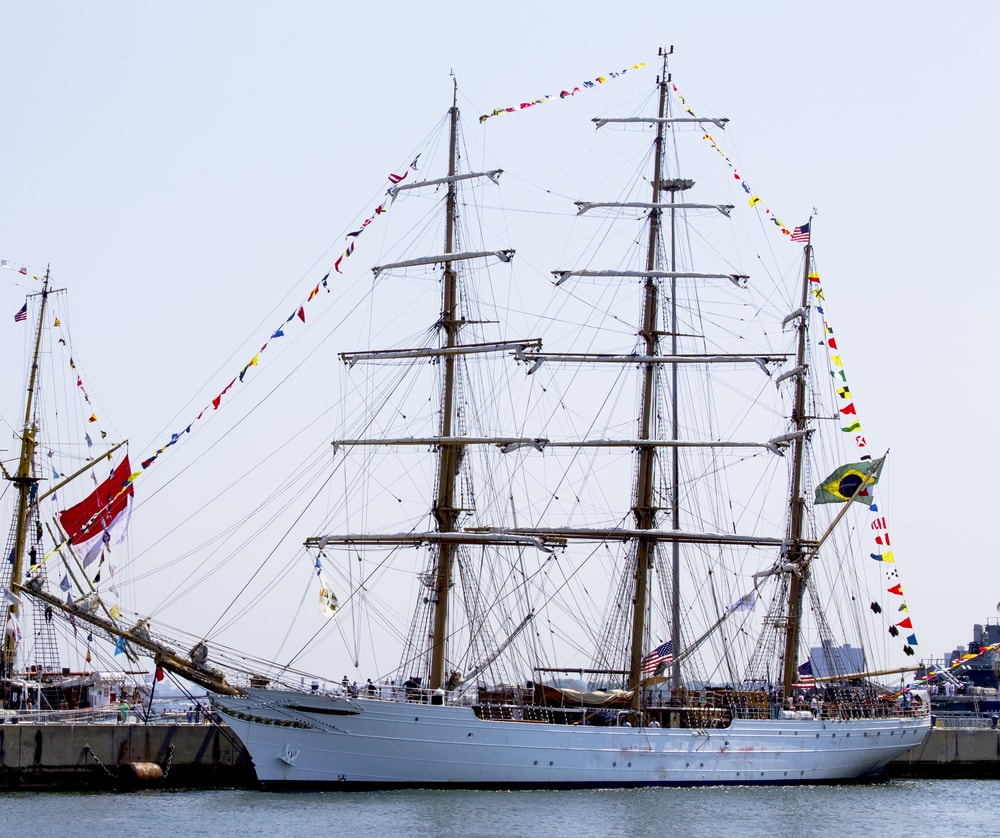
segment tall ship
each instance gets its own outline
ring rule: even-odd
[[[145,785],[192,786],[247,784],[254,779],[248,757],[230,731],[206,718],[185,681],[161,683],[167,670],[207,680],[188,657],[181,658],[154,640],[138,620],[125,621],[131,599],[128,532],[134,494],[132,470],[124,442],[115,442],[73,342],[67,291],[53,287],[49,272],[33,277],[27,268],[15,269],[19,284],[32,283],[26,301],[7,328],[22,334],[27,363],[16,418],[6,419],[12,442],[5,446],[0,466],[7,488],[1,495],[11,519],[0,571],[4,631],[0,655],[0,789],[132,788]],[[214,689],[225,690],[225,683],[211,677]]]
[[[128,480],[131,472],[125,442],[111,442],[104,417],[99,417],[73,352],[66,291],[52,287],[48,271],[33,280],[38,286],[14,317],[14,328],[24,329],[27,361],[20,418],[13,426],[13,446],[0,464],[11,498],[10,523],[4,553],[7,561],[0,564],[0,588],[4,596],[4,633],[0,656],[0,701],[6,714],[44,713],[46,719],[90,719],[101,709],[114,719],[121,699],[140,704],[148,692],[138,660],[131,653],[118,656],[96,642],[86,627],[68,623],[50,604],[35,602],[29,593],[46,590],[59,591],[57,599],[110,615],[118,613],[116,570],[128,530],[133,492]]]
[[[733,239],[734,207],[682,169],[687,146],[713,147],[727,120],[701,118],[680,104],[664,53],[653,93],[640,112],[594,119],[598,134],[613,132],[616,152],[635,147],[644,159],[612,193],[578,199],[570,240],[581,261],[569,261],[570,245],[543,234],[559,257],[546,284],[477,213],[502,203],[501,168],[470,169],[456,97],[437,145],[447,168],[426,174],[426,163],[390,180],[391,214],[429,211],[407,229],[426,249],[398,253],[372,267],[371,312],[362,318],[372,346],[340,354],[359,407],[332,443],[337,491],[322,531],[306,540],[332,623],[357,632],[374,678],[331,688],[260,672],[213,705],[244,742],[263,788],[481,787],[505,789],[809,783],[878,777],[887,763],[921,741],[931,726],[926,692],[900,687],[906,658],[873,622],[872,590],[885,585],[864,541],[884,458],[844,447],[843,387],[832,374],[814,251],[806,235],[795,269],[744,273],[712,241]],[[395,642],[396,664],[379,669],[376,648]],[[394,605],[403,594],[414,607],[408,623]],[[811,665],[809,648],[825,650],[822,671]]]

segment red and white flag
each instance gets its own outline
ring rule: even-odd
[[[129,481],[131,471],[127,455],[108,478],[99,485],[92,494],[76,505],[59,513],[60,524],[71,540],[76,552],[82,556],[85,567],[100,556],[103,546],[121,543],[125,539],[130,519],[134,487]]]

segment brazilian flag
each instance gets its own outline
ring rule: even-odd
[[[842,503],[854,500],[870,506],[873,499],[869,490],[876,484],[884,461],[884,457],[877,460],[871,460],[844,465],[839,468],[828,477],[816,488],[815,503]]]

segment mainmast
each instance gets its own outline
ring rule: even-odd
[[[38,481],[33,474],[34,457],[38,427],[34,417],[34,399],[37,381],[42,333],[48,298],[50,274],[47,267],[43,282],[32,358],[29,375],[25,412],[22,428],[21,447],[17,471],[10,479],[16,485],[17,497],[14,524],[14,541],[11,557],[11,589],[23,579],[23,558],[27,540],[28,522],[31,507],[37,494]],[[13,675],[16,651],[16,638],[14,634],[5,630],[3,644],[2,673],[6,678]],[[4,627],[12,618],[16,621],[19,608],[16,602],[9,602]]]
[[[448,605],[455,545],[443,539],[437,547],[437,565],[435,572],[433,634],[431,641],[431,665],[429,689],[438,689],[444,686]],[[460,512],[455,505],[456,478],[465,452],[465,444],[448,441],[439,444],[438,485],[433,510],[439,532],[448,533],[455,531]],[[455,232],[457,209],[457,185],[454,179],[457,173],[458,127],[457,84],[453,84],[453,104],[449,111],[450,127],[449,179],[446,208],[445,254],[455,253]],[[444,333],[444,347],[452,350],[458,343],[458,335],[461,325],[457,311],[457,272],[454,262],[446,261],[444,270],[442,296],[442,311],[438,326]],[[456,382],[456,354],[449,351],[443,358],[444,369],[441,434],[444,439],[452,439]]]
[[[647,274],[644,285],[641,335],[647,358],[658,355],[657,313],[659,306],[659,282],[651,273],[656,270],[661,223],[662,166],[667,95],[667,57],[664,53],[662,71],[659,81],[659,103],[654,146],[654,171],[646,262]],[[629,669],[629,684],[633,689],[632,705],[636,710],[639,706],[640,692],[637,688],[641,680],[643,648],[645,643],[649,574],[656,542],[648,538],[639,538],[636,549],[636,578]],[[646,443],[637,449],[638,462],[636,499],[633,514],[637,530],[651,530],[655,528],[656,509],[654,499],[654,480],[656,448]],[[653,439],[656,395],[656,363],[646,363],[643,367],[642,400],[638,439],[646,441]],[[676,502],[674,505],[673,529],[678,530]],[[677,448],[672,453],[675,473],[677,466]],[[679,662],[674,664],[679,681]],[[674,634],[678,631],[675,623]]]
[[[795,377],[794,405],[792,414],[793,446],[788,542],[785,563],[791,568],[786,623],[785,645],[783,660],[783,698],[789,698],[798,675],[797,662],[802,616],[802,609],[808,565],[803,543],[805,500],[802,496],[802,476],[808,418],[806,414],[806,379],[809,285],[812,249],[808,243],[804,249],[804,261],[800,307],[798,312],[799,328],[795,370],[799,371]]]
[[[718,543],[719,535],[681,532],[679,493],[681,447],[742,447],[739,441],[696,441],[680,439],[678,383],[682,364],[755,363],[763,367],[778,357],[680,353],[680,332],[677,325],[677,283],[694,280],[727,281],[741,288],[747,277],[741,274],[705,273],[677,270],[675,223],[678,210],[712,210],[728,217],[733,206],[684,202],[677,195],[695,185],[690,179],[664,179],[665,142],[667,129],[676,123],[710,123],[723,127],[728,120],[719,118],[669,117],[669,76],[667,72],[669,51],[660,50],[664,65],[658,78],[659,102],[656,117],[594,118],[597,127],[615,123],[643,123],[656,125],[651,202],[576,202],[580,213],[604,207],[649,209],[649,222],[646,258],[644,270],[553,270],[558,285],[575,276],[618,280],[630,278],[643,278],[643,298],[639,330],[644,352],[640,355],[614,355],[526,353],[528,360],[573,363],[611,363],[641,366],[642,384],[636,441],[628,443],[636,450],[636,480],[632,511],[635,527],[632,535],[636,544],[628,674],[633,707],[639,708],[643,651],[648,641],[649,583],[657,543],[672,542],[671,640],[674,650],[671,675],[673,688],[681,687],[680,585],[680,543]],[[657,450],[669,447],[670,529],[663,529],[657,514],[660,508],[655,486]],[[669,440],[657,437],[658,366],[669,365],[671,378],[671,423]],[[660,267],[663,212],[670,212],[671,248],[669,270]],[[657,321],[661,300],[660,286],[669,279],[670,306],[668,331],[660,331]],[[588,533],[572,529],[545,531],[534,529],[537,534],[569,538],[586,537]],[[601,440],[574,443],[578,445],[618,446],[621,441]],[[671,334],[670,354],[661,351],[660,336]],[[748,443],[777,451],[777,442]]]

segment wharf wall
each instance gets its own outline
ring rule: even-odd
[[[115,789],[145,787],[172,788],[256,788],[257,781],[249,755],[229,728],[219,724],[149,723],[98,724],[76,723],[22,723],[0,725],[0,789]]]
[[[924,741],[888,765],[889,776],[894,778],[987,779],[1000,778],[1000,730],[988,728],[934,727],[930,731]]]

